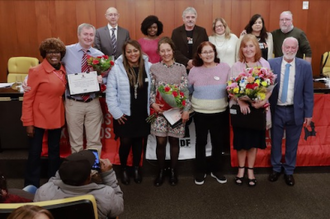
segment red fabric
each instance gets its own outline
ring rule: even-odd
[[[296,166],[326,166],[330,165],[330,119],[327,115],[329,114],[330,110],[330,95],[326,94],[314,94],[314,104],[313,121],[315,125],[316,136],[309,136],[305,141],[305,132],[303,128],[298,145]],[[255,167],[271,167],[270,160],[271,145],[270,136],[270,131],[266,131],[266,140],[267,148],[264,150],[258,149],[257,155],[255,163]],[[233,149],[232,141],[233,135],[231,128],[231,165],[237,167],[237,155],[236,150]],[[282,151],[283,157],[285,150],[285,137],[282,141]],[[283,158],[282,158],[284,163],[284,156]]]
[[[160,107],[165,111],[168,110],[172,108],[169,104],[167,104],[160,94],[158,90],[156,96],[155,100],[156,98],[156,103],[158,104],[162,104],[163,106],[164,107]],[[154,114],[155,112],[153,108],[151,106],[150,108],[150,115]]]
[[[17,195],[12,194],[8,194],[1,199],[1,203],[21,203],[32,202],[32,200],[21,197]]]
[[[113,130],[113,119],[111,115],[108,111],[106,101],[105,103],[105,98],[99,98],[101,106],[102,111],[104,116],[104,120],[102,124],[101,133],[100,132],[101,137],[102,149],[101,158],[106,159],[104,158],[110,159],[111,163],[119,165],[120,164],[119,153],[118,154],[120,144],[120,140],[115,140],[115,136]],[[66,157],[71,154],[71,149],[67,130],[66,126],[62,129],[62,133],[60,141],[60,155],[62,158]],[[46,132],[43,139],[42,154],[41,156],[48,156],[47,136]],[[127,163],[128,166],[132,166],[133,161],[132,157],[132,153],[131,151]],[[140,166],[143,163],[143,159],[141,159]],[[143,153],[141,157],[143,158]]]

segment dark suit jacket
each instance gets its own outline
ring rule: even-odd
[[[106,55],[110,55],[109,56],[113,55],[113,46],[112,46],[110,33],[108,28],[108,24],[104,27],[98,28],[96,31],[96,33],[94,45],[95,48],[101,51]],[[116,60],[122,53],[122,47],[124,43],[125,42],[130,39],[129,31],[125,29],[118,26],[117,35],[117,44],[115,58]]]
[[[312,76],[313,76],[311,65],[306,61],[299,58],[295,58],[295,66],[296,70],[294,86],[294,116],[296,125],[300,125],[304,122],[304,118],[308,118],[312,117],[313,111],[314,99],[313,80]],[[274,110],[276,110],[277,103],[280,84],[281,76],[281,66],[283,57],[277,57],[279,58],[269,59],[268,61],[274,73],[277,74],[276,85],[270,98],[270,102],[273,115],[274,115]]]
[[[186,66],[189,60],[188,56],[189,52],[187,37],[186,31],[184,25],[181,26],[173,30],[171,38],[174,43],[176,47],[175,54],[174,53],[175,61],[182,64]],[[203,42],[208,40],[208,36],[205,29],[196,25],[195,26],[193,32],[193,47],[192,49],[193,57],[197,50],[197,47]]]

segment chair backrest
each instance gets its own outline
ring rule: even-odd
[[[8,61],[8,69],[7,82],[9,83],[19,81],[23,81],[28,73],[28,72],[30,68],[39,64],[39,60],[37,58],[31,57],[11,57]]]
[[[39,202],[23,203],[0,204],[0,218],[7,218],[10,213],[17,208],[24,205],[37,205],[42,207],[50,211],[55,218],[66,219],[82,219],[80,218],[97,219],[98,215],[97,207],[95,199],[93,195],[83,195],[79,196],[61,199],[46,201]]]
[[[330,76],[330,52],[325,52],[321,57],[321,62],[320,66],[321,76]]]

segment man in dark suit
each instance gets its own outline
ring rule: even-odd
[[[192,7],[187,7],[183,12],[182,16],[184,24],[181,26],[173,30],[171,39],[172,39],[176,47],[174,55],[175,57],[175,61],[182,64],[186,66],[188,72],[193,67],[192,62],[193,57],[197,50],[197,48],[203,41],[208,41],[208,37],[205,29],[196,25],[197,14],[196,10]]]
[[[272,144],[271,151],[271,163],[273,167],[273,170],[268,179],[272,182],[276,181],[284,168],[284,177],[286,184],[292,187],[295,183],[293,176],[296,163],[296,157],[299,140],[303,125],[309,126],[312,119],[314,99],[313,88],[312,69],[310,63],[302,59],[295,57],[299,47],[297,38],[289,37],[283,41],[282,47],[283,57],[274,58],[269,60],[270,65],[274,73],[277,74],[277,85],[274,89],[270,99],[272,118],[271,140]],[[281,164],[282,154],[282,141],[284,130],[286,135],[285,163]]]
[[[125,41],[129,40],[130,36],[128,30],[125,29],[118,26],[119,14],[116,8],[112,7],[111,7],[107,9],[105,16],[108,21],[108,24],[104,27],[97,29],[95,39],[95,47],[107,55],[112,56],[116,59],[122,54],[122,47]]]

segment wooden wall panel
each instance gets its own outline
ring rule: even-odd
[[[128,29],[132,39],[137,39],[143,36],[140,30],[140,24],[145,17],[151,14],[157,15],[164,25],[164,32],[161,36],[170,36],[173,29],[183,24],[182,19],[182,11],[189,6],[195,7],[198,13],[197,25],[205,27],[208,33],[212,35],[212,22],[215,17],[224,17],[234,34],[238,36],[252,15],[258,13],[264,17],[267,29],[271,31],[279,28],[279,14],[285,10],[292,10],[294,17],[293,22],[295,26],[305,31],[312,47],[313,53],[313,60],[312,67],[316,76],[319,71],[320,56],[324,52],[330,50],[330,15],[329,10],[330,2],[323,0],[309,0],[309,10],[302,10],[302,0],[70,0],[64,1],[14,0],[12,1],[0,1],[0,27],[1,33],[0,48],[0,81],[5,83],[6,79],[7,62],[10,57],[17,56],[33,56],[40,59],[38,48],[41,41],[48,37],[60,37],[65,44],[77,43],[77,26],[82,22],[92,23],[97,29],[108,24],[104,16],[106,9],[112,6],[117,8],[120,14],[119,25]]]
[[[163,24],[163,34],[160,36],[167,36],[171,37],[172,31],[176,26],[175,25],[175,20],[180,18],[182,17],[177,15],[179,14],[175,14],[175,5],[174,1],[155,1],[155,15],[157,15],[159,19]]]

